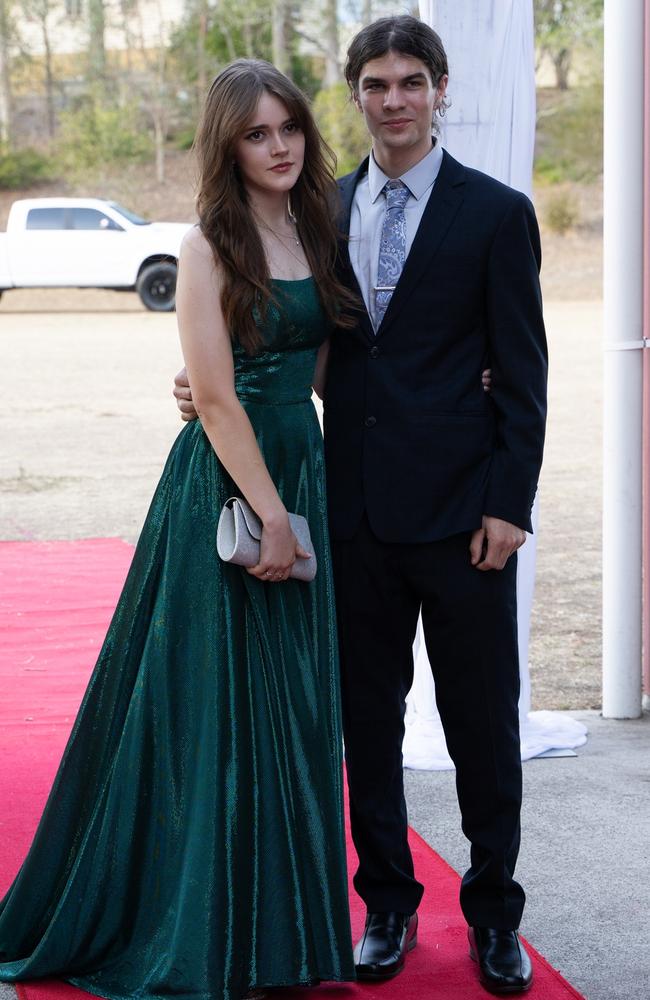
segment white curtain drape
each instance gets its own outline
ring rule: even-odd
[[[450,80],[447,94],[452,104],[444,120],[442,142],[445,148],[463,163],[484,172],[531,196],[536,111],[533,0],[420,0],[420,16],[440,34],[449,58]],[[519,707],[523,760],[551,751],[570,750],[586,741],[586,728],[580,723],[557,712],[530,712],[531,702],[528,649],[531,612],[534,588],[536,544],[532,534],[519,552],[517,583],[518,621],[521,691]],[[405,767],[431,770],[452,768],[435,703],[435,689],[420,623],[414,649],[415,679],[407,700],[406,731],[403,749]],[[533,526],[537,528],[538,508],[537,500],[533,512]]]

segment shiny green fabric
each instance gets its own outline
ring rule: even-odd
[[[285,505],[308,518],[319,563],[314,582],[264,583],[217,558],[215,540],[219,510],[236,488],[218,461],[198,421],[186,425],[173,446],[142,531],[133,562],[30,853],[0,908],[0,981],[14,982],[42,977],[62,978],[99,996],[237,1000],[252,987],[354,979],[346,885],[337,650],[327,532],[322,436],[310,396],[316,350],[328,333],[312,279],[274,283],[280,309],[272,308],[264,325],[265,349],[253,358],[235,349],[236,387]]]

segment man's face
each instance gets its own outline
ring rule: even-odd
[[[394,51],[390,51],[381,57],[368,62],[363,66],[354,98],[355,102],[364,115],[376,153],[418,150],[424,155],[430,147],[434,112],[444,96],[448,78],[444,75],[435,88],[429,68],[420,59]]]

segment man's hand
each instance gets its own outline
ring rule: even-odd
[[[526,540],[526,534],[524,530],[515,525],[495,517],[483,516],[482,523],[482,528],[473,532],[470,544],[471,564],[480,570],[502,570],[509,558]]]
[[[184,368],[175,376],[173,394],[176,399],[178,408],[181,412],[181,417],[183,421],[191,421],[199,417],[192,401],[192,397],[186,368]]]

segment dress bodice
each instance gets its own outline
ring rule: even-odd
[[[330,326],[321,306],[313,277],[291,280],[272,279],[273,290],[277,305],[273,303],[269,305],[264,323],[259,324],[265,346],[254,355],[250,355],[236,342],[233,350],[235,365],[235,389],[241,401],[268,404],[284,404],[308,401],[312,393],[312,383],[317,351],[329,334]]]

